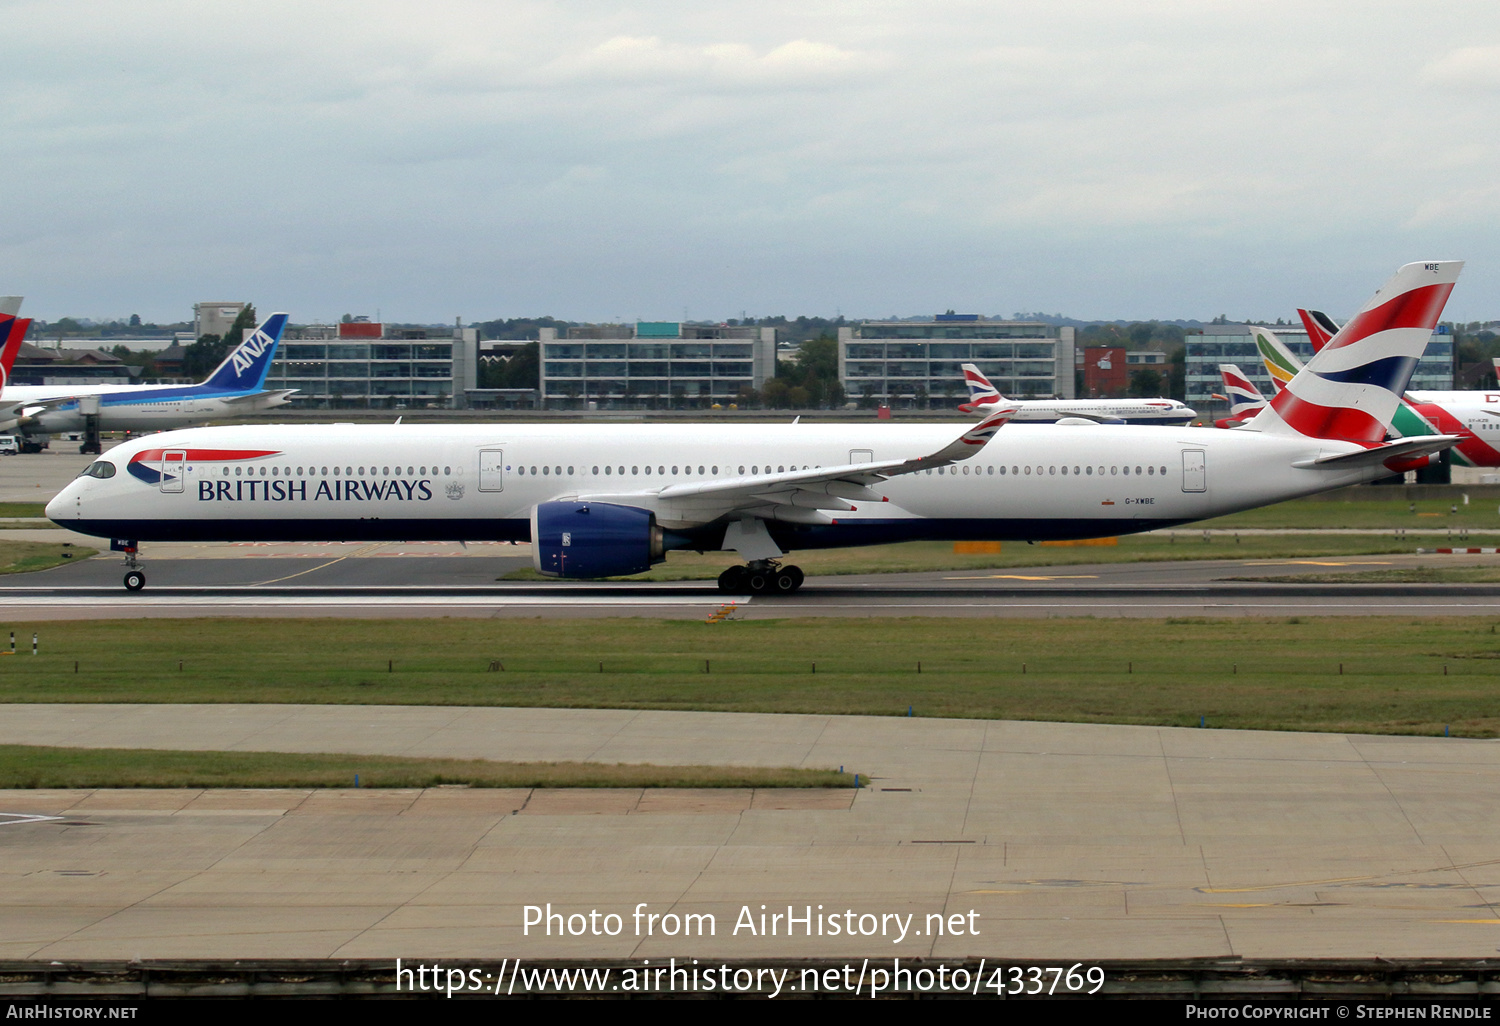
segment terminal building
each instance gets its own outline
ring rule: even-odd
[[[739,402],[743,396],[761,389],[775,374],[775,331],[774,327],[701,325],[672,322],[571,326],[560,339],[556,328],[540,329],[540,388],[543,404],[550,409],[622,408],[699,409]]]
[[[385,325],[362,319],[335,325],[316,325],[287,329],[267,376],[266,389],[298,389],[291,399],[294,405],[321,408],[417,408],[465,406],[466,390],[477,385],[477,346],[474,329],[455,328],[451,335],[420,328],[387,330]]]
[[[1214,393],[1223,393],[1222,379],[1218,366],[1222,363],[1236,364],[1267,398],[1274,396],[1274,387],[1262,361],[1249,326],[1241,323],[1203,325],[1202,334],[1186,336],[1186,402],[1193,407],[1212,407]],[[1426,347],[1409,386],[1411,390],[1447,390],[1453,388],[1453,343],[1446,327],[1440,326]],[[1301,326],[1267,326],[1304,364],[1314,354],[1306,331]]]
[[[975,314],[942,314],[929,321],[873,321],[839,328],[839,375],[850,401],[904,408],[927,408],[933,404],[954,405],[968,395],[960,364],[974,362],[1004,396],[1015,398],[1075,398],[1075,332],[1071,326],[1055,327],[1044,322],[993,320]]]

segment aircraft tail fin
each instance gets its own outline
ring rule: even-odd
[[[0,298],[0,316],[17,317],[24,298],[20,296],[4,296]]]
[[[1298,308],[1297,312],[1308,334],[1309,339],[1315,353],[1321,350],[1339,330],[1339,326],[1325,313],[1318,311],[1311,311]]]
[[[1262,408],[1266,405],[1266,400],[1257,387],[1236,364],[1220,364],[1219,366],[1226,394],[1231,407],[1231,416],[1238,418]]]
[[[1252,331],[1259,354],[1273,384],[1274,394],[1279,394],[1286,386],[1303,368],[1303,364],[1271,330],[1257,326],[1252,326]]]
[[[274,313],[244,339],[202,384],[209,390],[236,392],[261,390],[288,318],[286,313]]]
[[[32,319],[19,319],[11,315],[0,315],[0,392],[8,382],[19,350],[24,341]]]
[[[972,363],[961,364],[969,394],[969,400],[957,408],[964,412],[985,412],[1006,401],[985,375]]]
[[[1264,432],[1349,441],[1376,447],[1384,441],[1405,391],[1463,267],[1462,260],[1409,263],[1398,270],[1345,326],[1315,355],[1255,419],[1255,428]]]

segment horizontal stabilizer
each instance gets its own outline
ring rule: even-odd
[[[1444,435],[1428,435],[1399,440],[1355,452],[1320,457],[1316,459],[1296,462],[1292,465],[1300,469],[1348,469],[1358,467],[1381,465],[1394,458],[1407,460],[1444,451],[1461,441],[1460,436]]]

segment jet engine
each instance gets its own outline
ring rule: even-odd
[[[572,500],[542,503],[533,508],[531,520],[534,565],[541,574],[555,577],[588,579],[639,573],[664,560],[664,533],[650,510],[611,503]]]

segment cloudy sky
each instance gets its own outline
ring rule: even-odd
[[[0,124],[9,147],[0,175],[9,230],[0,235],[0,292],[26,294],[29,315],[185,319],[194,300],[248,300],[308,322],[357,312],[417,322],[548,314],[571,319],[702,319],[785,313],[875,317],[944,311],[1051,311],[1078,317],[1292,317],[1298,304],[1351,313],[1399,263],[1441,257],[1470,261],[1446,314],[1459,320],[1500,318],[1500,5],[1490,1],[1328,3],[1323,0],[925,0],[919,2],[399,2],[241,3],[1,1]]]

